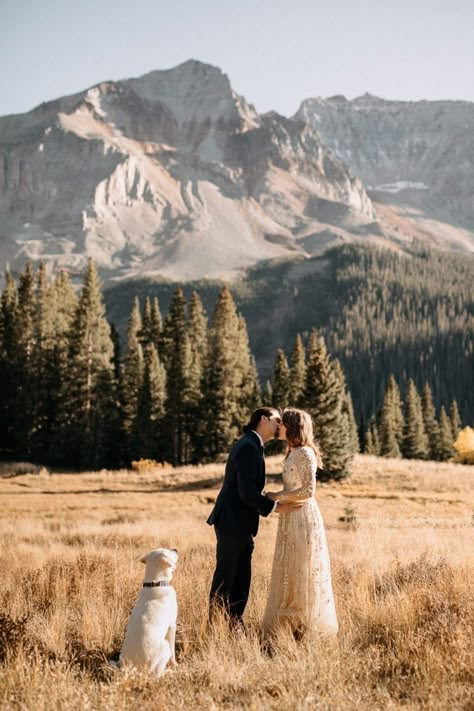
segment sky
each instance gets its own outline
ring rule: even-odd
[[[46,101],[83,90],[99,82],[139,76],[153,70],[170,68],[191,58],[213,64],[227,74],[235,91],[243,96],[261,112],[275,110],[288,117],[296,113],[303,98],[341,94],[350,99],[367,92],[387,99],[410,100],[458,99],[474,101],[474,0],[166,0],[0,0],[0,115],[25,112]]]

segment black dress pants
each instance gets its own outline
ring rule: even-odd
[[[251,580],[251,560],[254,547],[254,540],[251,534],[241,536],[225,534],[215,528],[217,540],[216,555],[216,567],[211,586],[210,597],[210,616],[216,604],[224,608],[232,622],[240,623],[248,600]]]

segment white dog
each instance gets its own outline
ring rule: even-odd
[[[175,591],[170,582],[178,560],[177,551],[160,548],[152,551],[138,559],[146,565],[143,587],[129,619],[125,638],[118,665],[122,667],[128,665],[148,670],[152,673],[159,675],[163,673],[169,661],[176,666],[175,651],[175,639],[177,616],[177,601]]]

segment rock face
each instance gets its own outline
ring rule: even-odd
[[[433,230],[436,238],[436,226],[444,228],[444,237],[440,245],[473,251],[474,211],[474,104],[460,101],[410,102],[386,101],[367,94],[351,101],[340,96],[324,99],[308,99],[303,102],[295,117],[307,122],[320,133],[322,139],[351,170],[362,179],[382,220],[388,204],[398,216]]]
[[[379,233],[375,211],[360,179],[355,177],[322,141],[320,135],[302,118],[286,119],[276,114],[257,115],[255,109],[233,91],[227,77],[217,68],[191,60],[171,70],[153,72],[140,78],[101,84],[79,94],[44,104],[27,114],[0,118],[0,258],[16,272],[27,259],[44,259],[51,268],[66,267],[73,273],[82,271],[87,256],[93,256],[105,279],[160,275],[180,280],[215,276],[231,278],[248,265],[295,251],[312,253],[332,241]]]

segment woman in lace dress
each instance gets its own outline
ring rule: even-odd
[[[288,626],[297,637],[306,632],[311,632],[335,634],[338,628],[331,578],[330,563],[325,532],[321,514],[315,498],[316,470],[322,464],[319,449],[314,440],[312,420],[307,412],[294,408],[287,408],[283,413],[280,437],[287,439],[289,446],[283,469],[284,490],[266,495],[276,501],[304,501],[304,506],[281,516],[279,520],[269,593],[263,623],[263,631],[265,639],[282,626]]]

